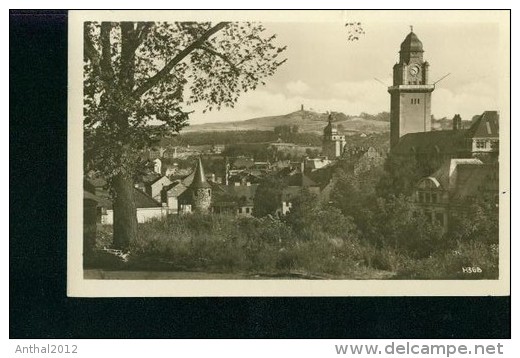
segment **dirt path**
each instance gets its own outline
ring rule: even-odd
[[[118,270],[88,269],[84,271],[84,279],[91,279],[126,280],[207,280],[254,279],[261,280],[306,279],[387,279],[392,277],[391,273],[385,272],[372,273],[371,277],[355,277],[351,278],[333,277],[328,277],[312,275],[307,275],[299,273],[288,273],[284,275],[267,275],[259,274],[253,275],[245,273],[214,273],[200,272],[178,271],[140,271]]]

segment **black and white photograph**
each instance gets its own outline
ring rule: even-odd
[[[405,11],[272,11],[70,11],[69,20],[68,294],[73,296],[380,295],[482,295],[509,294],[510,256],[510,20],[508,11]]]

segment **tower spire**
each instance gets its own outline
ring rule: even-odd
[[[410,32],[413,32],[413,25],[410,25]]]

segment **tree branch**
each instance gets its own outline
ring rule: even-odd
[[[207,52],[222,59],[223,61],[227,63],[236,74],[238,74],[241,72],[240,71],[236,65],[227,57],[224,55],[208,47],[204,46],[199,46],[198,48]]]
[[[112,67],[111,58],[111,50],[110,33],[113,25],[109,22],[102,22],[101,25],[100,42],[101,40],[101,59],[100,61],[103,79],[106,81],[111,81],[114,76],[114,71]]]
[[[181,51],[171,60],[158,72],[153,76],[148,79],[145,83],[134,91],[133,94],[134,97],[138,98],[152,88],[157,84],[165,77],[169,74],[172,69],[193,51],[199,47],[209,38],[213,35],[227,26],[230,22],[221,22],[209,29],[200,37],[185,48]]]
[[[84,55],[86,59],[90,60],[93,67],[93,71],[96,75],[100,73],[100,55],[99,51],[95,47],[93,41],[88,31],[86,24],[85,23],[84,32]]]

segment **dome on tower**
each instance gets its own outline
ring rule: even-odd
[[[401,44],[401,52],[424,52],[422,43],[414,32],[413,31],[409,33],[405,39]]]
[[[324,129],[324,134],[325,136],[335,134],[337,133],[337,127],[336,125],[332,123],[332,114],[329,114],[328,119],[328,123],[326,127]]]

